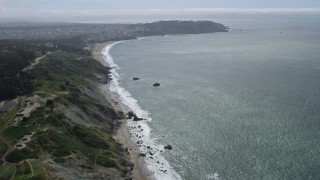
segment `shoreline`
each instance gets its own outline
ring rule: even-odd
[[[128,134],[129,132],[128,128],[127,127],[127,121],[126,119],[122,119],[118,121],[120,125],[117,129],[116,132],[113,136],[114,139],[124,147],[122,148],[128,149],[129,157],[129,159],[134,165],[132,172],[132,176],[133,180],[147,180],[148,178],[147,172],[148,170],[144,167],[143,166],[143,160],[139,155],[138,149],[133,143]],[[100,92],[103,94],[107,101],[111,103],[113,107],[116,111],[120,111],[126,113],[129,109],[122,104],[118,101],[113,98],[111,93],[108,88],[107,88],[102,84],[98,86]],[[103,49],[108,45],[112,43],[114,43],[114,41],[108,41],[110,42],[102,43],[94,43],[91,49],[92,57],[96,60],[100,62],[101,64],[106,65],[106,63],[104,59],[104,55],[102,53]]]

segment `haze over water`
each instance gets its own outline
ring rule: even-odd
[[[152,120],[149,124],[152,130],[151,137],[156,139],[157,144],[171,144],[174,149],[163,154],[173,168],[185,179],[320,179],[320,173],[320,24],[317,16],[301,16],[297,18],[282,16],[272,16],[247,19],[220,19],[219,22],[228,25],[232,28],[231,32],[195,35],[173,35],[162,37],[155,37],[129,41],[115,45],[110,52],[115,62],[120,67],[121,85],[137,100],[141,108],[149,112]],[[162,85],[158,88],[151,87],[154,82],[158,82]],[[140,77],[141,81],[133,81],[131,77]]]

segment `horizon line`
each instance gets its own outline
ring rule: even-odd
[[[70,21],[68,22],[77,21],[124,21],[136,18],[137,19],[149,18],[160,19],[172,19],[187,18],[211,16],[228,15],[260,15],[273,15],[308,14],[315,15],[320,14],[320,8],[192,8],[170,9],[132,9],[124,10],[126,9],[112,11],[104,10],[95,11],[91,10],[64,10],[36,9],[31,9],[23,8],[25,9],[10,8],[0,7],[0,15],[2,18],[2,20],[14,20],[21,19],[35,21]]]

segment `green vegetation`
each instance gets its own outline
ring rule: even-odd
[[[30,163],[33,169],[34,175],[33,173],[32,179],[37,180],[45,180],[47,179],[42,165],[40,163],[36,162],[32,162]]]
[[[131,28],[136,29],[142,29],[139,33],[143,35],[144,36],[161,35],[172,34],[198,34],[203,33],[224,32],[228,32],[229,28],[219,23],[217,23],[209,21],[159,21],[157,22],[141,24],[136,24],[130,25]]]
[[[26,73],[21,71],[26,67],[35,59],[35,54],[31,51],[27,51],[20,49],[9,48],[0,50],[0,101],[16,97],[17,95],[21,95],[28,94],[32,92],[32,78]]]
[[[32,176],[32,172],[29,165],[26,161],[24,161],[22,162],[18,164],[17,164],[16,168],[17,166],[17,170],[16,175],[14,179],[17,180],[23,180],[28,179]]]
[[[83,137],[81,139],[83,143],[87,145],[92,147],[97,148],[109,149],[109,145],[102,139],[96,134],[92,131],[87,129],[81,128],[79,126],[75,126],[73,129],[74,134],[79,137]]]
[[[38,108],[34,111],[32,113],[30,117],[23,120],[20,124],[21,126],[25,127],[27,126],[30,128],[32,128],[32,126],[29,126],[28,125],[32,125],[30,124],[35,123],[44,119],[45,115],[44,112],[45,114],[44,107],[42,106]]]
[[[10,120],[12,120],[18,111],[19,110],[15,108],[10,111],[5,113],[0,114],[0,128],[2,128],[4,124]]]
[[[30,132],[28,128],[29,127],[23,126],[9,126],[4,132],[4,136],[13,143],[15,143],[26,134]]]
[[[110,138],[106,139],[99,137],[96,131],[105,134],[100,130],[93,130],[89,128],[82,126],[72,126],[68,124],[63,124],[64,128],[60,128],[60,132],[51,129],[44,132],[40,132],[34,136],[34,140],[30,143],[30,147],[35,149],[39,148],[43,150],[52,154],[56,162],[63,162],[63,157],[66,157],[74,153],[79,154],[88,155],[90,163],[93,164],[96,160],[96,156],[100,159],[97,163],[101,165],[109,167],[111,166],[115,167],[115,162],[111,159],[118,156],[111,151],[115,151],[114,146],[109,144],[113,142]]]
[[[23,160],[31,158],[37,158],[37,156],[39,152],[37,149],[25,148],[20,150],[16,149],[10,152],[6,158],[7,161],[13,163],[18,163],[22,161]]]
[[[12,177],[13,171],[13,167],[10,165],[3,165],[5,166],[0,166],[0,179],[6,180],[10,179],[11,175]]]
[[[125,166],[129,164],[122,156],[119,147],[110,135],[113,130],[114,124],[112,120],[117,118],[117,114],[108,105],[103,103],[100,98],[95,96],[92,90],[92,82],[99,82],[104,83],[108,81],[109,77],[109,70],[88,56],[65,53],[52,53],[45,58],[36,66],[32,69],[26,72],[34,78],[34,92],[42,98],[51,98],[38,103],[42,105],[32,112],[29,117],[24,119],[15,126],[4,127],[3,132],[4,137],[14,146],[24,135],[35,132],[30,141],[26,145],[27,147],[20,150],[16,149],[12,150],[6,157],[7,162],[17,163],[17,175],[14,179],[25,179],[31,177],[29,164],[24,161],[32,158],[32,165],[34,172],[33,178],[45,179],[43,168],[43,164],[34,162],[39,161],[38,157],[47,157],[52,159],[57,163],[63,166],[68,164],[72,161],[78,161],[79,167],[92,171],[96,171],[98,166],[108,168],[114,168],[121,172],[127,172]],[[103,127],[95,126],[90,127],[79,124],[67,115],[64,107],[68,108],[75,107],[93,121],[104,123]],[[17,111],[4,113],[12,119]],[[20,98],[19,107],[26,106],[23,98]],[[94,95],[88,94],[83,91],[92,91]],[[36,172],[38,166],[38,174]]]
[[[65,39],[58,39],[49,41],[47,40],[0,40],[0,101],[14,98],[17,96],[24,95],[32,93],[34,84],[33,83],[34,77],[29,75],[31,74],[21,71],[28,66],[33,62],[35,58],[45,54],[45,53],[55,51],[60,51],[71,52],[83,55],[90,55],[89,51],[84,50],[85,44],[80,38],[67,38]]]
[[[7,145],[3,142],[0,140],[0,157],[2,157],[5,153],[7,149]]]
[[[17,170],[16,175],[14,179],[15,180],[20,180],[31,179],[35,180],[37,179],[42,180],[47,179],[45,174],[44,169],[40,163],[39,162],[29,161],[29,163],[26,161],[20,162],[22,163],[17,164]],[[31,166],[33,170],[33,175],[32,173]]]
[[[59,53],[55,53],[50,55],[43,59],[39,65],[30,71],[31,75],[36,78],[36,91],[49,92],[51,93],[59,91],[64,91],[69,88],[83,86],[89,86],[85,78],[96,78],[93,73],[99,73],[108,76],[109,71],[100,64],[88,56],[84,56],[73,54]]]
[[[107,167],[115,167],[116,165],[115,161],[112,159],[112,155],[113,156],[111,152],[106,151],[102,149],[99,150],[99,151],[94,154],[91,153],[90,155],[95,155],[95,159],[97,164]],[[91,158],[93,158],[92,156]]]

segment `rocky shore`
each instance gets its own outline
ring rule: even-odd
[[[116,141],[120,143],[124,149],[128,152],[129,156],[129,159],[134,165],[132,172],[132,178],[135,180],[144,180],[148,179],[148,172],[143,166],[144,163],[142,158],[139,156],[139,152],[137,151],[137,147],[132,143],[128,133],[129,133],[126,124],[127,119],[124,117],[123,119],[119,120],[119,125],[115,134],[113,137]],[[105,84],[100,84],[98,87],[99,90],[104,96],[108,102],[112,102],[112,105],[115,110],[119,112],[123,112],[123,114],[127,114],[129,111],[129,109],[112,97],[112,95],[108,88],[107,89]],[[103,50],[107,45],[113,43],[111,42],[108,42],[104,43],[97,43],[92,46],[92,54],[93,58],[100,62],[100,63],[105,65],[104,56],[102,53]]]
[[[119,143],[121,144],[123,149],[128,153],[130,160],[134,165],[133,169],[132,174],[133,179],[139,180],[159,178],[163,179],[172,178],[172,172],[168,163],[164,158],[162,154],[166,151],[170,151],[174,148],[170,145],[158,146],[151,143],[150,144],[148,135],[150,130],[148,126],[144,121],[149,120],[141,117],[134,112],[128,107],[120,102],[117,97],[118,95],[110,91],[108,85],[104,84],[100,84],[98,89],[108,102],[112,102],[113,109],[123,115],[121,120],[119,120],[118,128],[113,138]],[[91,51],[93,58],[100,62],[102,64],[107,65],[105,61],[105,56],[103,53],[105,47],[115,42],[108,42],[106,43],[102,43],[94,44]],[[161,83],[154,83],[153,86],[155,87],[159,87]],[[132,80],[138,80],[141,78],[132,78]]]

